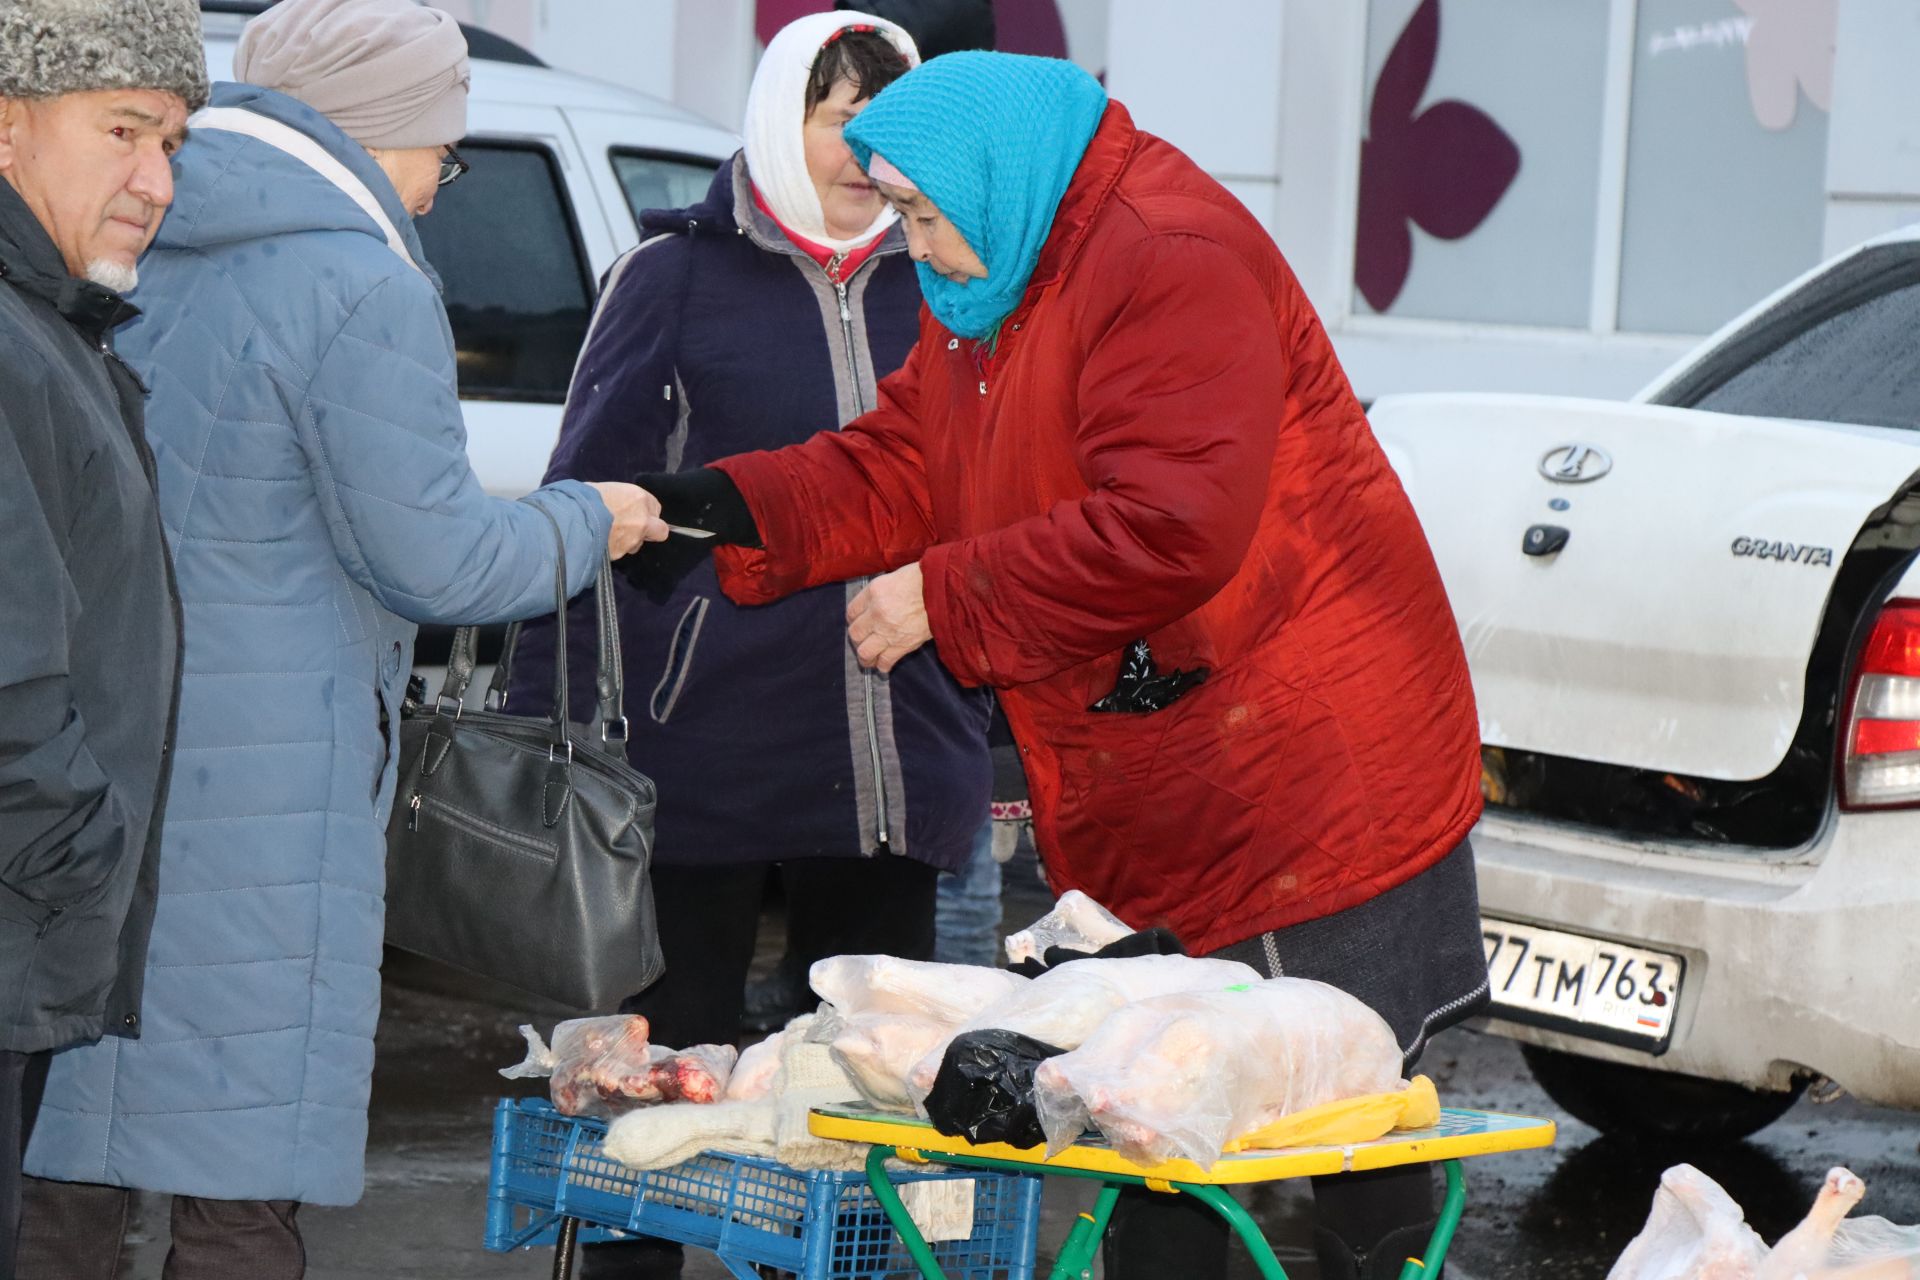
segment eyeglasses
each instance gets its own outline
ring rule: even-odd
[[[449,186],[468,172],[471,167],[469,163],[463,160],[452,146],[448,145],[444,148],[440,161],[438,186],[443,187]]]

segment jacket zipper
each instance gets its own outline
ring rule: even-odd
[[[890,827],[890,808],[882,757],[878,740],[875,679],[877,673],[864,667],[862,673],[865,720],[876,799],[876,855],[891,852]],[[835,290],[846,353],[849,381],[857,416],[864,413],[865,408],[858,371],[848,289],[839,272],[847,254],[843,252],[834,255],[826,265],[826,273]]]
[[[557,848],[482,821],[435,797],[425,797],[416,789],[409,801],[408,831],[418,831],[423,802],[437,819],[483,842],[522,856],[532,856],[546,862],[554,862],[558,853]]]

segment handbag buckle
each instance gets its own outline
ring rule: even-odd
[[[435,711],[437,715],[446,715],[451,714],[452,718],[459,719],[464,709],[463,700],[452,698],[447,693],[443,692],[436,697],[435,704]],[[449,714],[448,702],[452,703],[452,710]]]
[[[604,720],[601,725],[601,735],[603,742],[624,745],[629,739],[629,729],[628,718],[623,714],[616,719],[612,720]],[[616,737],[611,731],[617,724],[618,732]]]
[[[570,764],[573,759],[573,745],[571,741],[564,743],[566,751],[566,762]],[[552,763],[557,760],[556,749],[556,744],[549,743],[549,759]]]

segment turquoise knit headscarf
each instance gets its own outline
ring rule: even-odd
[[[919,281],[930,310],[951,332],[974,340],[989,337],[1018,304],[1035,269],[1060,202],[1102,118],[1108,97],[1094,77],[1065,60],[987,52],[959,52],[935,58],[886,87],[845,129],[845,138],[863,168],[875,151],[912,180],[958,230],[988,269],[988,277],[957,284],[919,265]]]

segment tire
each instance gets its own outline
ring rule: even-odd
[[[1694,1144],[1730,1143],[1748,1137],[1780,1118],[1797,1102],[1806,1085],[1800,1081],[1784,1092],[1754,1090],[1724,1082],[1598,1060],[1523,1043],[1520,1050],[1533,1076],[1545,1093],[1571,1116],[1606,1134]]]

